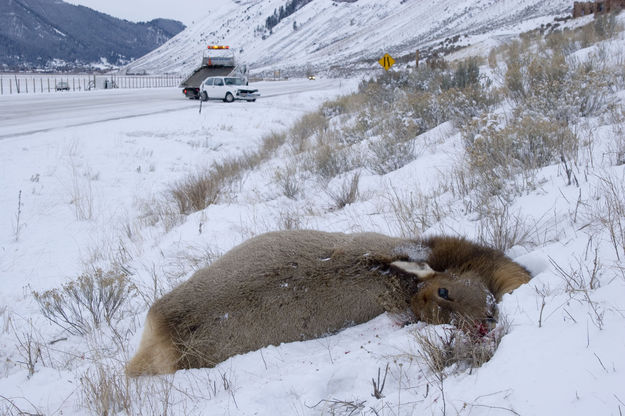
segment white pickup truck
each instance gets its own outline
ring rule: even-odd
[[[206,78],[201,84],[199,96],[202,101],[206,101],[210,99],[220,99],[226,102],[232,102],[235,100],[244,100],[254,102],[260,95],[257,89],[249,88],[247,85],[247,79],[240,77],[215,76]]]

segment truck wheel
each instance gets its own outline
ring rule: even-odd
[[[208,96],[206,92],[204,90],[200,95],[200,99],[203,101],[208,101]]]
[[[224,101],[230,103],[234,101],[234,96],[229,92],[225,95]]]

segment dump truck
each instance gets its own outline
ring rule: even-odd
[[[206,78],[214,76],[230,76],[247,77],[247,67],[244,65],[236,65],[234,54],[229,46],[215,45],[209,45],[207,54],[202,57],[201,65],[193,71],[181,82],[180,86],[184,95],[190,99],[199,99],[201,84]]]

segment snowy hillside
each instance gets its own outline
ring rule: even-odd
[[[431,0],[359,0],[355,2],[339,2],[331,0],[314,0],[281,21],[270,31],[257,31],[275,11],[286,4],[284,0],[244,1],[223,0],[198,9],[198,15],[207,15],[161,47],[130,65],[133,71],[145,70],[149,73],[187,73],[197,67],[208,44],[227,44],[236,50],[239,58],[257,71],[280,69],[284,70],[309,67],[319,71],[333,68],[337,71],[346,66],[351,67],[355,63],[367,60],[367,68],[387,51],[395,56],[414,55],[415,50],[460,34],[459,44],[481,42],[486,31],[491,41],[515,35],[524,30],[553,22],[554,16],[571,14],[572,2],[567,0],[540,1],[536,0],[465,0],[459,1]]]
[[[163,92],[180,108],[154,109],[155,90],[136,90],[142,112],[133,117],[95,123],[84,113],[71,128],[59,122],[49,129],[0,140],[0,372],[0,415],[351,415],[384,416],[441,415],[485,416],[514,415],[622,415],[625,410],[625,121],[625,15],[595,21],[590,17],[566,23],[568,30],[547,35],[534,30],[491,50],[474,49],[481,57],[428,69],[377,72],[375,79],[301,79],[257,83],[263,97],[254,103],[205,102],[201,112],[175,88]],[[127,378],[123,367],[137,350],[149,306],[159,297],[241,242],[266,231],[304,228],[340,232],[373,231],[406,238],[444,234],[461,236],[499,248],[531,272],[533,280],[502,298],[496,330],[473,340],[451,325],[401,324],[389,314],[320,339],[271,346],[229,358],[212,368],[184,370],[165,376]],[[222,15],[259,4],[220,5]],[[24,94],[0,97],[5,105],[33,98]],[[63,94],[50,95],[50,106],[64,107]],[[333,7],[374,4],[362,0]],[[497,31],[483,43],[499,43]],[[107,90],[99,94],[121,94],[125,91]],[[286,84],[290,93],[277,92]]]

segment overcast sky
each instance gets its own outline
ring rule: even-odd
[[[188,26],[203,16],[198,16],[198,9],[203,6],[206,8],[206,1],[198,0],[64,0],[72,4],[82,5],[111,15],[120,18],[136,22],[141,21],[147,21],[157,18],[167,18],[181,21]]]

